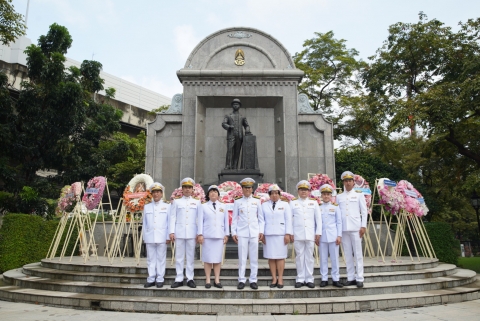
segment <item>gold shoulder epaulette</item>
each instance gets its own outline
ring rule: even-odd
[[[202,204],[208,203],[207,202],[207,201],[203,201]]]
[[[332,205],[336,206],[340,206],[336,203],[332,203]]]
[[[181,196],[177,196],[179,197],[175,197],[175,199],[179,199],[183,197]]]
[[[172,203],[168,200],[165,200],[163,201],[167,204],[168,204]]]
[[[261,197],[257,196],[254,195],[253,197],[257,199],[261,199]]]
[[[293,200],[297,200],[299,198],[295,197],[294,196]]]
[[[362,191],[358,190],[354,190],[358,193],[362,193]]]
[[[235,197],[235,200],[241,199],[243,197],[241,196],[237,196],[239,197]]]
[[[197,197],[193,197],[194,199],[199,200],[201,199]]]
[[[308,198],[311,200],[318,200],[315,198]]]
[[[337,192],[337,196],[338,195],[343,193],[342,189],[340,192]]]

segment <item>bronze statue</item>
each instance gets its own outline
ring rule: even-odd
[[[236,98],[232,101],[231,105],[233,109],[233,113],[225,116],[222,125],[223,128],[227,130],[227,147],[226,164],[225,169],[238,169],[238,165],[242,146],[243,142],[243,128],[245,128],[245,135],[252,135],[246,118],[242,116],[239,112],[241,105],[240,99]]]

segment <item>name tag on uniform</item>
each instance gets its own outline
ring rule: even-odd
[[[277,209],[279,210],[284,210],[284,208],[282,207],[280,208]]]
[[[308,206],[314,206],[314,203],[308,203]]]
[[[196,203],[191,203],[190,206],[196,207]]]
[[[160,211],[168,209],[165,207],[160,209],[162,210]]]

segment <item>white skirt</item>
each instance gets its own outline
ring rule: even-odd
[[[284,235],[265,235],[266,243],[267,244],[263,244],[263,254],[264,258],[269,259],[283,259],[287,258],[288,250],[288,246],[284,242]]]
[[[202,246],[202,262],[209,263],[221,263],[222,259],[223,251],[223,237],[222,239],[216,238],[204,238],[204,242]]]

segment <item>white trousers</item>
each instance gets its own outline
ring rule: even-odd
[[[250,260],[250,271],[249,282],[252,283],[257,282],[258,264],[258,236],[253,237],[238,237],[238,247],[239,269],[239,276],[238,281],[244,283],[246,282],[245,274],[247,257],[247,255]]]
[[[324,242],[325,243],[320,242],[320,252],[321,260],[320,273],[322,276],[322,281],[328,281],[328,257],[330,254],[331,266],[331,273],[333,281],[339,281],[339,246],[334,243],[336,242],[328,242],[330,243]]]
[[[363,260],[362,245],[362,240],[359,235],[359,231],[343,231],[342,236],[342,243],[344,252],[347,271],[347,281],[351,281],[355,280],[359,282],[364,282],[364,275],[363,277],[364,270]],[[356,266],[356,275],[355,272],[355,264]]]
[[[314,266],[314,259],[313,255],[314,245],[314,241],[296,241],[295,239],[294,244],[296,256],[296,265],[297,273],[296,282],[304,283],[314,282],[313,272]]]
[[[154,282],[164,282],[164,278],[166,265],[166,253],[167,247],[166,243],[146,243],[147,257],[147,267],[148,273],[147,282],[151,283]]]
[[[176,275],[175,282],[183,282],[184,278],[183,272],[185,256],[186,256],[186,276],[188,281],[193,280],[194,276],[194,263],[195,245],[196,243],[195,239],[176,239],[175,242]]]

